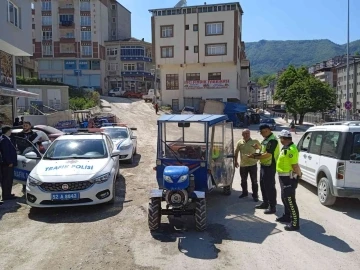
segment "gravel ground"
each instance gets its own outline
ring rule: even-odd
[[[208,201],[208,231],[201,233],[195,232],[193,218],[162,218],[162,226],[159,232],[151,234],[147,226],[147,213],[148,193],[151,187],[156,187],[155,173],[152,169],[155,164],[157,117],[151,105],[143,102],[126,99],[105,97],[104,110],[116,113],[122,121],[137,127],[138,151],[134,165],[121,165],[122,176],[117,183],[117,196],[115,206],[106,206],[80,207],[48,209],[32,209],[26,205],[24,198],[4,203],[0,208],[0,269],[169,269],[310,269],[360,269],[360,238],[359,234],[360,204],[359,200],[340,200],[338,205],[331,208],[321,206],[315,194],[315,188],[305,184],[298,185],[297,195],[301,218],[301,232],[285,232],[283,226],[274,222],[275,215],[268,216],[253,208],[255,204],[250,198],[239,199],[240,191],[240,173],[236,172],[233,186],[235,190],[230,197],[224,197],[220,191],[214,192]],[[236,139],[241,138],[241,130],[237,129],[234,133]],[[21,186],[16,186],[14,192],[21,197]],[[279,197],[278,215],[282,214],[282,205]],[[253,138],[261,139],[254,126]],[[294,136],[297,142],[302,132]]]

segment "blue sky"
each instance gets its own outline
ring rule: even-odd
[[[258,41],[262,39],[271,40],[289,40],[328,39],[339,44],[345,44],[347,41],[347,0],[242,0],[240,3],[244,11],[243,20],[243,38],[245,42]],[[138,38],[145,38],[146,41],[151,41],[151,26],[149,9],[174,7],[178,0],[117,0],[123,5],[132,12],[132,36]],[[360,0],[350,0],[350,41],[356,40],[360,39],[360,16],[357,14],[360,10]],[[228,0],[187,0],[188,6],[202,4],[206,1],[209,4],[232,2]]]

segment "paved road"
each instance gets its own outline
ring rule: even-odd
[[[240,181],[238,171],[235,176],[232,196],[226,198],[219,192],[214,192],[208,201],[208,231],[201,233],[195,231],[193,219],[189,217],[185,219],[162,217],[162,231],[151,234],[147,227],[147,206],[149,189],[155,185],[155,176],[152,168],[155,164],[156,122],[157,117],[150,105],[143,102],[117,98],[105,98],[112,103],[104,103],[106,110],[116,113],[125,122],[138,127],[138,154],[135,165],[122,165],[122,174],[117,187],[117,197],[115,207],[103,206],[42,210],[30,209],[22,199],[4,204],[0,209],[0,261],[1,269],[240,269],[360,269],[359,200],[340,200],[339,205],[332,208],[320,206],[314,188],[302,183],[298,188],[297,193],[301,216],[301,232],[285,232],[282,225],[276,223],[274,215],[264,215],[262,211],[253,209],[255,204],[250,198],[240,199]],[[279,197],[278,215],[282,214],[282,205]],[[235,130],[235,138],[240,138],[242,130]],[[254,126],[253,137],[261,139]],[[16,192],[19,196],[21,187],[16,187]],[[295,136],[295,141],[300,139],[300,134]]]

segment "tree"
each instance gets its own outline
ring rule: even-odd
[[[332,88],[326,83],[322,82],[309,74],[306,68],[302,67],[297,69],[293,66],[289,66],[287,70],[281,75],[278,81],[275,94],[274,99],[285,103],[288,112],[294,115],[294,119],[296,120],[296,115],[299,114],[299,124],[302,124],[305,114],[311,112],[324,112],[335,107],[336,101],[336,94],[333,88]]]

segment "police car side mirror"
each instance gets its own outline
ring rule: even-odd
[[[30,152],[25,154],[25,158],[35,160],[41,159],[41,157],[40,157],[34,152]]]
[[[115,150],[111,153],[111,157],[115,157],[120,155],[120,150]]]

